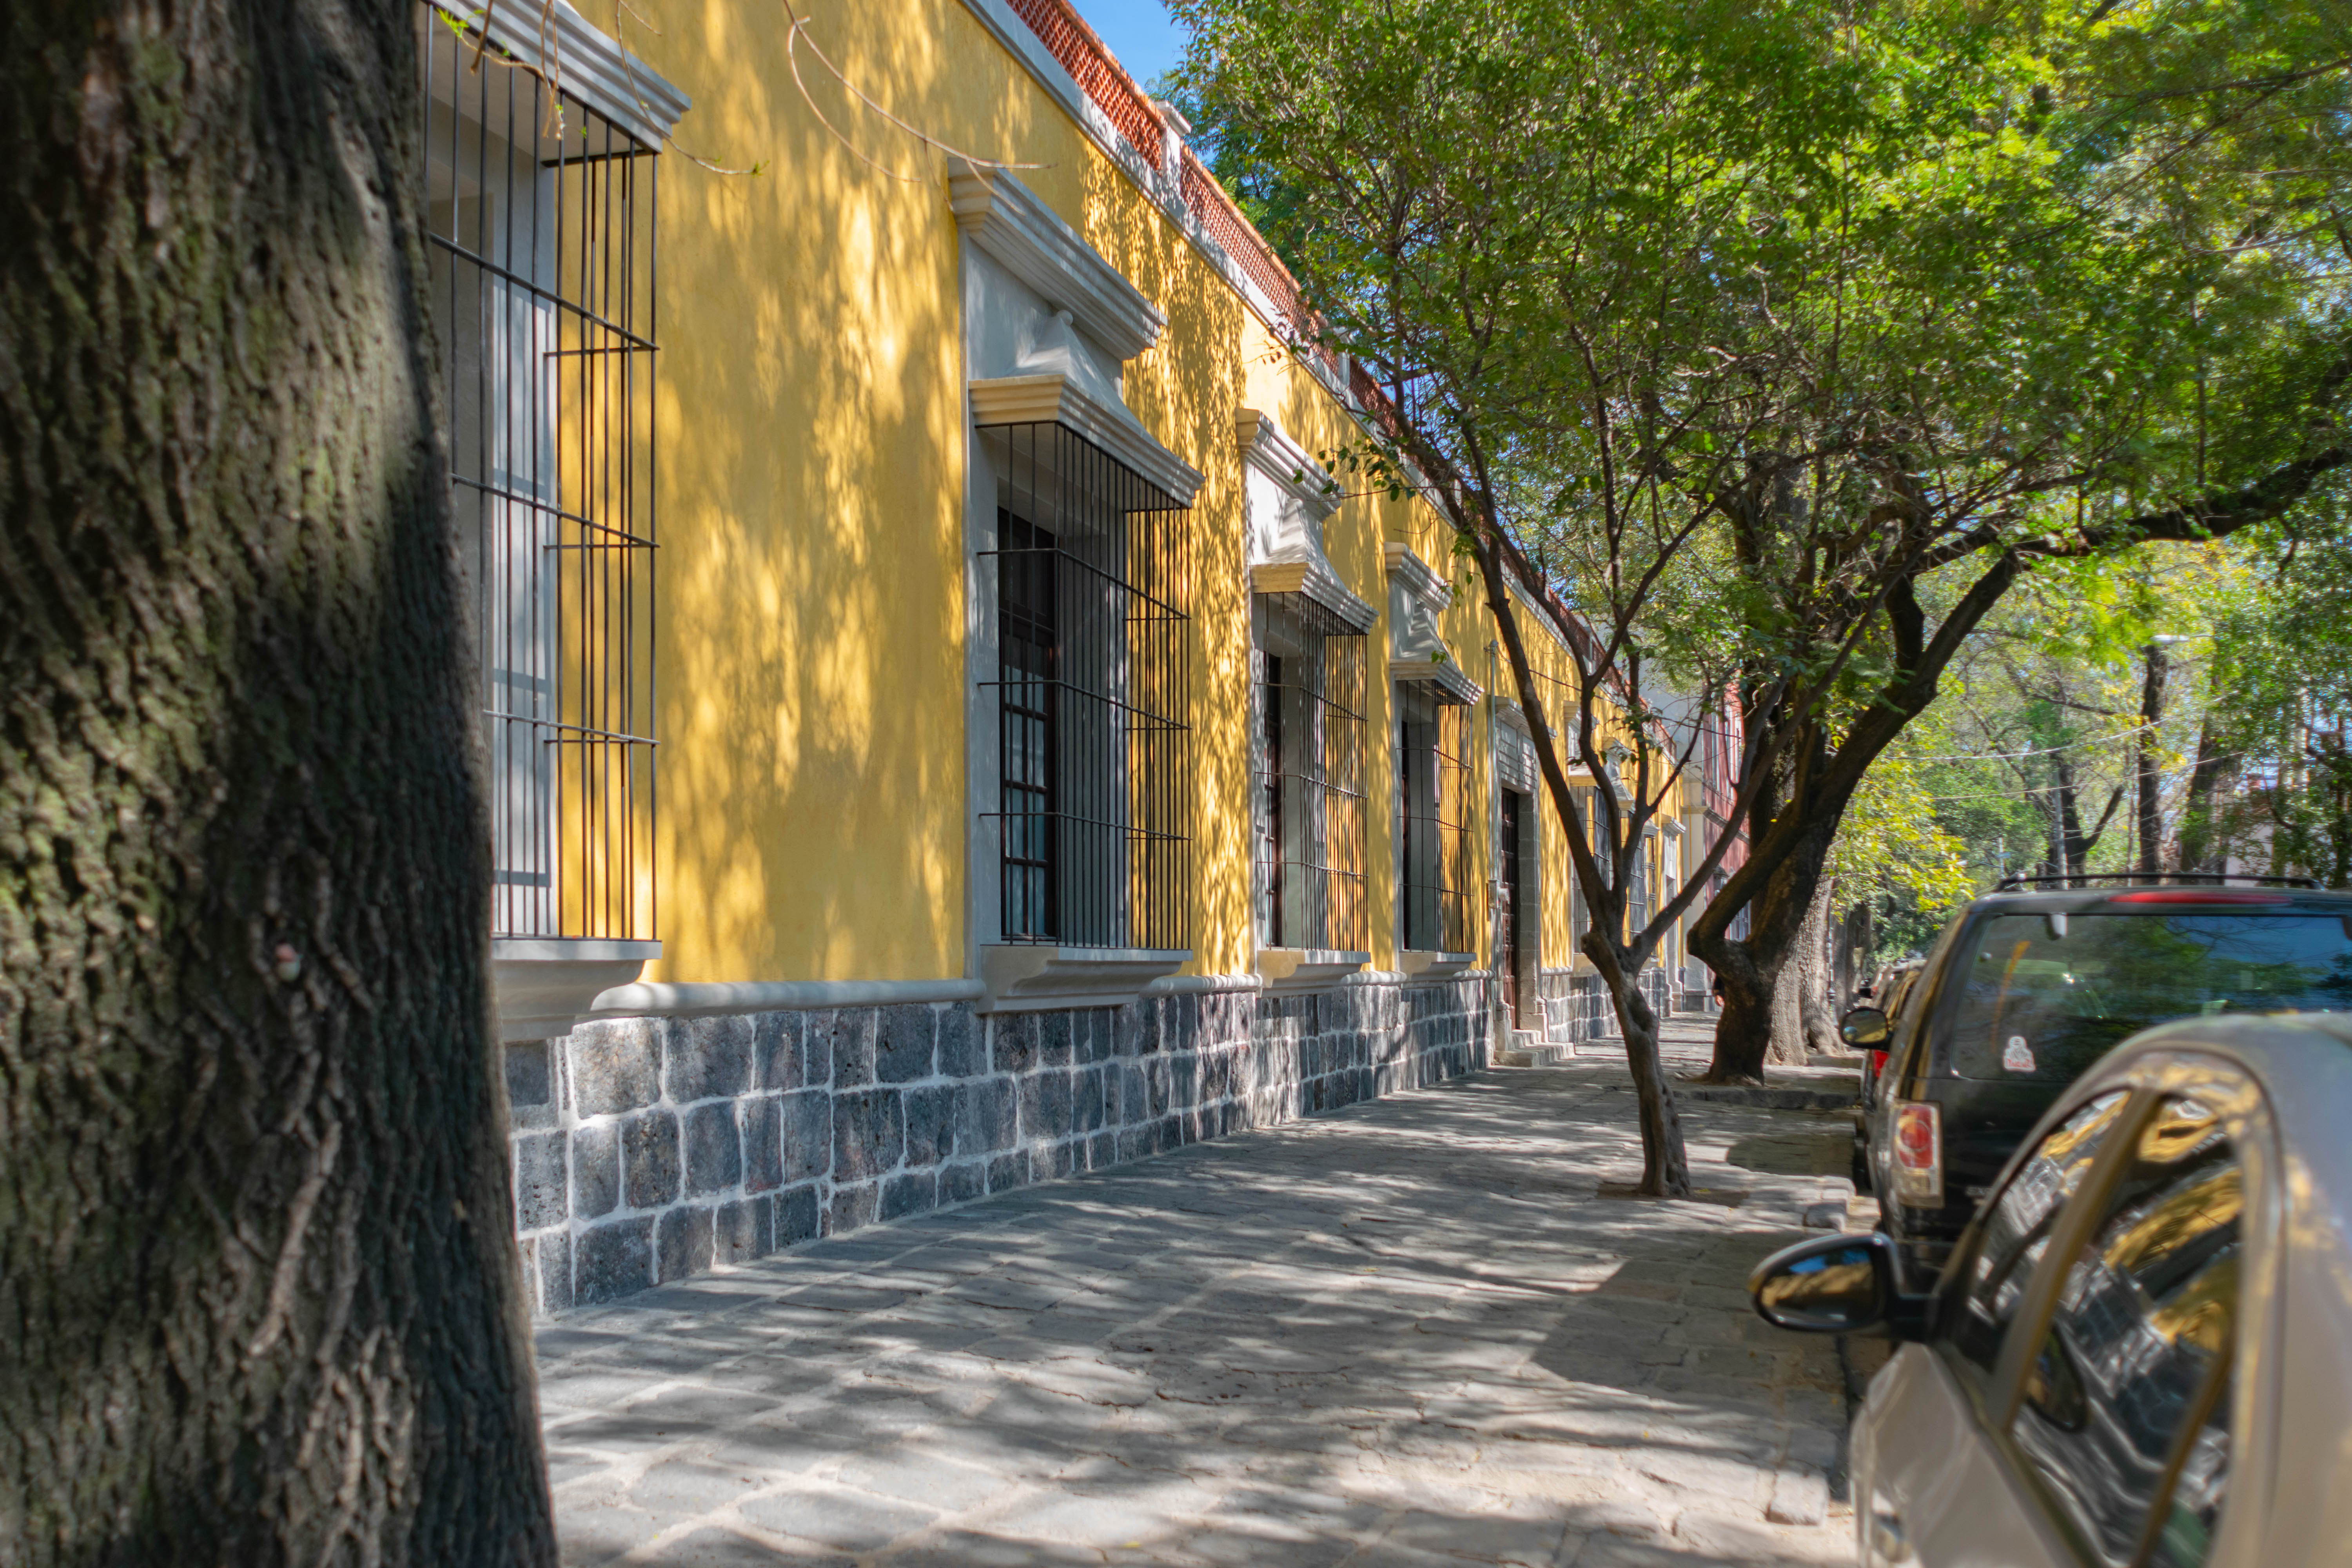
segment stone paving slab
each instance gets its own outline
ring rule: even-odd
[[[557,1319],[540,1333],[541,1396],[566,1564],[1303,1564],[1643,1568],[1852,1563],[1852,1515],[1836,1499],[1846,1372],[1835,1342],[1778,1333],[1753,1316],[1741,1284],[1756,1258],[1801,1235],[1806,1208],[1847,1197],[1843,1118],[1698,1102],[1684,1108],[1696,1176],[1719,1201],[1664,1204],[1597,1195],[1639,1174],[1630,1086],[1622,1068],[1599,1059],[1481,1076],[841,1238]],[[1705,1051],[1678,1031],[1669,1058]]]

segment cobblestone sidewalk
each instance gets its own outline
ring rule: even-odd
[[[565,1563],[1219,1564],[1559,1565],[1850,1563],[1851,1520],[1828,1499],[1843,1422],[1843,1369],[1833,1342],[1776,1333],[1754,1318],[1739,1285],[1757,1258],[1799,1235],[1806,1207],[1845,1196],[1846,1124],[1834,1115],[1692,1104],[1684,1112],[1703,1201],[1662,1205],[1599,1195],[1639,1173],[1623,1068],[1581,1060],[1570,1068],[1500,1071],[845,1237],[561,1319],[540,1333],[541,1393]]]

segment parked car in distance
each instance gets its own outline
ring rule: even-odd
[[[1888,1020],[1896,1019],[1925,963],[1916,957],[1889,966],[1874,978],[1866,997],[1858,997],[1853,1012],[1870,1008],[1884,1014]],[[1885,1068],[1888,1054],[1883,1038],[1877,1047],[1864,1047],[1861,1079],[1863,1101],[1868,1102]],[[1859,1191],[1870,1191],[1869,1178],[1864,1163],[1861,1123],[1857,1123],[1855,1183]]]
[[[1800,1331],[1886,1332],[1904,1342],[1873,1381],[1853,1429],[1849,1467],[1864,1568],[2352,1568],[2352,1489],[2343,1482],[2352,1442],[2352,1017],[2189,1018],[2142,1033],[2061,1091],[2002,1173],[1931,1293],[1906,1289],[1892,1238],[1877,1232],[1803,1241],[1763,1261],[1748,1280],[1759,1313]]]
[[[2096,888],[2005,889],[1970,903],[1948,924],[1891,1020],[1874,1008],[1850,1011],[1841,1024],[1850,1044],[1889,1050],[1886,1068],[1862,1109],[1863,1163],[1910,1287],[1922,1288],[1942,1265],[1998,1172],[2041,1114],[2083,1071],[2127,1036],[2165,1020],[2239,1012],[2352,1010],[2352,895],[2290,885],[2158,884],[2137,878],[2096,878]]]

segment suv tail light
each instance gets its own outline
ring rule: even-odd
[[[1913,1206],[1939,1207],[1944,1205],[1944,1193],[1939,1106],[1931,1102],[1906,1102],[1897,1104],[1893,1125],[1892,1161],[1895,1198]]]

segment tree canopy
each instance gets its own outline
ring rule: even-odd
[[[1561,0],[1178,0],[1198,34],[1182,78],[1225,170],[1238,171],[1319,310],[1321,344],[1352,354],[1388,391],[1367,443],[1433,500],[1573,647],[1591,684],[1653,669],[1696,693],[1731,692],[1747,737],[1742,808],[1753,850],[1696,923],[1692,945],[1727,982],[1717,1072],[1746,1077],[1760,1060],[1771,988],[1865,773],[1937,694],[1941,674],[2021,575],[2154,542],[2208,540],[2282,514],[2339,483],[2347,372],[2345,6],[2331,3],[2285,17],[2255,5],[2053,6],[1592,4]]]

